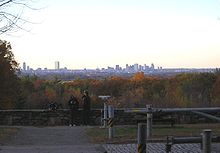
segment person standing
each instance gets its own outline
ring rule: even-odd
[[[70,119],[71,117],[70,122],[70,126],[76,126],[77,124],[77,119],[78,113],[79,103],[77,99],[75,99],[77,98],[73,96],[75,95],[71,95],[70,99],[69,99],[68,103],[70,110]]]
[[[83,94],[82,98],[83,102],[83,123],[84,125],[88,125],[90,121],[90,113],[91,101],[90,97],[88,93],[88,91],[84,91]]]

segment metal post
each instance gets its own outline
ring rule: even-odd
[[[114,136],[114,130],[113,126],[114,118],[114,110],[113,106],[109,105],[108,108],[108,113],[109,117],[108,121],[109,131],[109,139],[112,139]]]
[[[100,124],[101,124],[100,127],[104,126],[104,119],[103,121],[104,117],[104,113],[102,112],[104,112],[102,108],[101,111]]]
[[[108,107],[106,103],[104,103],[104,122],[103,127],[106,128],[107,126],[107,117],[108,111]]]
[[[146,153],[146,124],[144,123],[138,123],[138,139],[137,137],[138,141],[138,153]]]
[[[147,115],[147,139],[151,137],[152,135],[152,109],[151,105],[146,105],[147,111],[148,112]]]
[[[203,133],[200,133],[201,138],[200,136],[201,141],[200,144],[200,149],[203,150],[203,143],[202,138],[203,140]]]
[[[173,138],[168,136],[167,136],[166,149],[166,153],[170,153],[172,148],[172,142]]]
[[[112,96],[106,95],[99,95],[98,97],[104,101],[105,101],[104,104],[104,114],[101,114],[104,116],[103,121],[103,127],[106,128],[107,126],[107,118],[108,120],[107,115],[108,111],[108,107],[106,103],[106,101]],[[102,119],[102,116],[101,117]]]
[[[202,140],[202,153],[211,153],[211,139],[212,135],[211,134],[212,130],[210,129],[205,129],[204,131],[203,129]]]

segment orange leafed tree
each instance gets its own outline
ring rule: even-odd
[[[139,82],[144,80],[145,79],[144,72],[139,72],[135,74],[134,75],[132,78],[133,81],[139,81]]]

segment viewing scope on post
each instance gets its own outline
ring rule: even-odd
[[[108,127],[107,126],[107,122],[108,116],[107,118],[108,113],[107,115],[108,111],[108,107],[106,103],[106,101],[112,96],[108,95],[99,95],[101,96],[97,96],[104,101],[104,114],[103,114],[101,109],[101,126],[104,128]]]

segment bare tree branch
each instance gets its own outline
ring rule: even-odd
[[[29,23],[34,24],[34,23],[29,21],[26,19],[22,17],[24,9],[26,8],[32,10],[38,10],[40,9],[36,9],[30,6],[28,2],[31,2],[31,0],[0,0],[0,35],[7,32],[11,31],[15,32],[17,30],[27,31],[27,32],[29,31],[25,29],[24,26],[25,23]]]
[[[5,5],[10,3],[14,0],[6,0],[8,1],[3,0],[2,2],[4,3],[0,4],[0,7],[5,6]]]
[[[32,7],[27,4],[23,3],[17,2],[12,1],[12,3],[19,5],[21,5],[25,6],[25,7],[30,9],[33,10],[40,10],[36,8],[34,8]]]
[[[6,14],[2,14],[3,17],[8,20],[8,26],[7,24],[4,28],[3,26],[3,31],[1,28],[0,30],[1,32],[5,32],[11,28],[15,26],[16,27],[20,29],[25,30],[16,23],[21,19],[19,15],[15,16],[10,14],[12,17],[13,18],[9,18]]]

